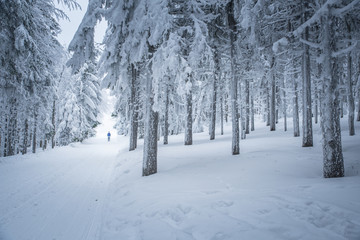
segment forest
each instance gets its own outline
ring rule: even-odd
[[[0,0],[0,62],[0,156],[5,157],[83,141],[95,134],[94,128],[101,124],[98,120],[101,88],[109,88],[117,100],[112,116],[117,119],[117,133],[129,137],[129,151],[136,150],[138,139],[144,139],[142,176],[147,176],[157,172],[157,144],[170,144],[168,136],[184,133],[184,145],[193,145],[193,133],[208,131],[210,141],[216,138],[216,127],[223,134],[224,125],[230,124],[232,129],[232,141],[229,145],[229,152],[234,155],[241,154],[240,141],[246,141],[246,136],[256,129],[255,120],[262,119],[271,131],[276,131],[278,122],[282,119],[284,131],[292,131],[302,147],[313,147],[313,124],[321,124],[323,159],[323,177],[328,178],[345,176],[341,137],[340,118],[348,118],[349,136],[355,135],[354,121],[360,121],[360,0],[354,0],[169,0],[90,0],[86,13],[72,41],[66,50],[56,38],[61,30],[58,20],[67,17],[64,11],[56,7],[53,0]],[[107,21],[107,28],[103,42],[99,47],[94,41],[95,27],[101,19]],[[66,8],[75,9],[79,7],[75,0],[59,0]],[[287,128],[288,121],[292,121],[292,129]]]

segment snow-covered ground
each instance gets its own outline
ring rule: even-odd
[[[178,239],[182,240],[259,239],[360,239],[360,123],[356,122],[357,135],[349,138],[345,119],[343,119],[343,147],[345,162],[346,177],[335,179],[322,179],[322,157],[319,126],[315,126],[314,148],[301,148],[301,138],[292,138],[292,128],[287,132],[283,131],[281,122],[277,125],[279,129],[272,133],[260,122],[256,125],[257,129],[240,142],[241,154],[232,157],[230,128],[226,128],[225,136],[217,135],[215,141],[209,141],[207,133],[195,134],[193,146],[183,146],[183,135],[169,137],[169,146],[159,143],[158,160],[158,174],[142,178],[142,140],[137,150],[128,153],[128,137],[116,136],[108,106],[105,112],[103,123],[97,130],[98,136],[84,142],[39,153],[0,159],[0,240],[21,240],[25,239],[44,240],[78,240],[82,239],[125,240],[165,240]],[[107,143],[106,132],[112,130],[112,139]],[[105,103],[112,103],[112,99],[104,97]]]

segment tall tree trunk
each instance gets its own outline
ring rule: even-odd
[[[37,108],[35,105],[34,114],[34,125],[33,130],[32,149],[32,153],[36,153],[37,141],[37,116],[38,116],[37,112]]]
[[[51,135],[51,144],[52,150],[55,146],[55,140],[56,126],[55,122],[56,118],[55,120],[56,114],[56,103],[54,99],[53,103],[52,112],[52,125],[53,129]]]
[[[310,57],[309,46],[303,42],[303,49],[302,70],[302,74],[303,82],[302,80],[303,96],[303,116],[302,127],[303,131],[302,146],[305,147],[309,147],[313,146],[312,117],[311,94],[311,89],[310,66]],[[303,22],[308,21],[308,15],[307,11],[309,8],[308,0],[303,0],[303,14],[302,18]],[[304,31],[303,38],[304,40],[308,41],[309,35],[309,29],[307,26]]]
[[[270,92],[269,87],[268,85],[270,84],[267,84],[266,89],[266,126],[270,126],[270,118],[271,120],[270,113]]]
[[[16,98],[12,97],[10,99],[10,110],[9,114],[8,131],[8,136],[7,141],[8,139],[7,148],[7,156],[10,156],[15,155],[16,151],[17,133],[17,103]]]
[[[192,83],[193,83],[192,79],[192,75],[190,74],[188,77],[187,81],[190,81],[191,87],[191,88],[186,94],[186,113],[185,132],[185,145],[192,145],[192,140],[193,142],[192,135],[192,130],[193,126],[192,115]]]
[[[43,150],[46,150],[47,148],[47,139],[44,139]]]
[[[215,138],[216,118],[216,112],[217,92],[217,82],[219,82],[220,76],[220,62],[219,64],[220,58],[219,53],[216,47],[215,49],[214,58],[215,66],[215,70],[213,82],[212,94],[211,109],[211,114],[210,131],[210,140],[214,140]]]
[[[166,83],[166,88],[165,92],[166,96],[165,108],[164,121],[164,137],[163,141],[164,145],[168,144],[169,126],[169,103],[170,105],[169,98],[170,89],[169,91],[169,85],[170,84]]]
[[[355,116],[354,111],[355,113],[355,106],[353,94],[352,75],[352,70],[351,68],[352,60],[350,52],[347,57],[348,62],[347,69],[347,85],[348,91],[347,95],[348,107],[348,119],[349,131],[349,135],[351,136],[355,135],[355,128],[354,124]]]
[[[355,113],[355,107],[353,93],[352,74],[352,60],[351,53],[348,53],[347,56],[347,91],[348,111],[348,119],[349,131],[349,135],[351,136],[355,135],[355,128],[354,124],[355,116],[354,111]],[[347,23],[347,29],[349,34],[350,40],[351,38],[351,28],[349,23]]]
[[[157,172],[157,144],[158,122],[158,113],[153,110],[154,99],[152,83],[151,68],[151,63],[149,63],[147,75],[146,96],[146,105],[145,128],[144,144],[143,157],[143,176],[148,176]]]
[[[223,96],[221,96],[220,101],[220,117],[221,131],[221,135],[225,134],[224,133],[224,116],[223,101]]]
[[[236,33],[236,24],[234,16],[234,0],[231,0],[227,6],[227,13],[228,21],[230,32],[230,47],[231,57],[230,55],[231,61],[231,97],[232,119],[232,155],[236,155],[240,153],[240,148],[239,141],[240,143],[239,129],[239,125],[238,106],[237,99],[238,101],[237,90],[237,85],[238,83],[235,70],[235,59],[236,55],[235,51]]]
[[[135,150],[137,146],[138,130],[138,113],[137,94],[138,90],[137,77],[137,70],[134,65],[135,64],[131,64],[131,84],[130,105],[130,120],[131,118],[130,125],[130,136],[129,151]]]
[[[358,102],[357,117],[357,121],[360,121],[360,90],[358,90]]]
[[[245,82],[245,99],[246,105],[245,118],[246,116],[245,125],[245,134],[249,134],[250,132],[250,84],[249,79],[246,79]]]
[[[342,151],[341,134],[339,112],[339,94],[337,72],[338,71],[336,60],[331,54],[336,51],[335,41],[335,33],[336,21],[334,17],[330,16],[331,9],[329,9],[322,18],[323,34],[323,55],[324,53],[323,61],[324,71],[323,78],[322,99],[321,104],[322,110],[321,125],[323,140],[323,158],[324,166],[323,171],[325,178],[340,177],[344,177],[344,164]]]
[[[318,85],[320,81],[319,80],[321,77],[321,63],[317,64],[317,76],[314,88],[314,104],[315,102],[314,111],[314,121],[316,125],[318,123],[319,109],[319,92]]]
[[[285,80],[283,77],[282,82],[282,87],[281,85],[282,91],[281,89],[282,95],[283,112],[284,122],[284,131],[287,131],[287,106],[286,95],[285,84]]]
[[[241,127],[240,138],[242,139],[246,139],[245,128],[245,109],[243,101],[242,97],[241,99],[242,93],[242,85],[241,80],[238,85],[238,94],[239,98],[238,99],[238,103],[240,111],[240,129]]]
[[[23,144],[22,154],[26,154],[27,153],[28,141],[28,132],[29,130],[28,119],[25,119],[24,133]]]
[[[10,114],[5,114],[4,128],[3,130],[4,134],[3,145],[3,155],[4,157],[8,156],[8,143],[9,127],[9,115]],[[6,113],[8,113],[7,107],[5,107],[6,111]]]
[[[276,90],[275,71],[275,58],[276,57],[272,56],[269,58],[271,59],[270,66],[270,73],[269,77],[270,77],[269,81],[271,93],[270,91],[270,131],[275,131],[276,129]]]
[[[224,118],[226,123],[228,123],[229,108],[228,101],[229,103],[228,98],[229,98],[228,94],[225,93],[224,102]]]
[[[255,129],[255,121],[254,117],[255,119],[254,114],[255,116],[254,109],[255,111],[254,106],[254,102],[253,95],[251,95],[250,105],[251,107],[251,131],[254,131]]]
[[[298,94],[299,96],[298,91],[297,74],[294,74],[292,84],[293,82],[293,90],[294,94],[293,99],[293,125],[294,137],[298,137],[300,136],[299,121],[299,109],[298,98],[299,100]]]

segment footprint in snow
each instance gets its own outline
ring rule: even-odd
[[[215,207],[224,208],[230,207],[235,204],[234,203],[233,201],[219,201],[214,204]]]

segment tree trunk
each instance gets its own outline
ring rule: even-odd
[[[276,90],[275,71],[275,57],[273,56],[271,56],[270,71],[270,77],[269,81],[270,87],[270,125],[270,131],[275,131],[276,129]]]
[[[166,96],[165,108],[164,121],[164,137],[163,141],[164,145],[168,144],[169,126],[169,92],[170,92],[169,88],[169,84],[167,82],[166,84],[166,88],[165,92]]]
[[[33,141],[32,146],[32,153],[36,153],[37,141],[37,109],[35,109],[34,112],[34,121],[33,136],[32,143]]]
[[[297,75],[296,73],[293,77],[293,82],[292,80],[293,86],[294,95],[293,98],[293,123],[294,137],[298,137],[300,136],[299,121],[299,112],[298,95],[298,86],[297,79]]]
[[[221,131],[221,135],[225,134],[224,133],[224,117],[223,102],[223,98],[221,95],[220,102],[220,117]]]
[[[268,85],[270,84],[267,84],[266,89],[266,126],[270,126],[270,92],[269,87]]]
[[[323,140],[323,148],[324,176],[325,178],[340,177],[344,177],[344,164],[342,151],[341,134],[339,112],[339,94],[337,74],[337,66],[336,59],[331,55],[335,50],[335,18],[329,16],[330,9],[329,8],[324,17],[322,17],[323,33],[323,52],[324,56],[323,59],[324,73],[322,96],[321,106],[322,110],[321,125]]]
[[[131,84],[130,105],[130,120],[131,118],[130,125],[130,136],[129,151],[135,150],[137,146],[138,130],[138,111],[137,94],[138,90],[137,77],[137,71],[134,65],[135,64],[131,64]]]
[[[4,129],[3,132],[4,130],[3,149],[3,155],[4,157],[8,156],[8,143],[9,127],[9,116],[7,113],[5,117]]]
[[[43,150],[46,150],[47,148],[47,139],[44,139]]]
[[[228,123],[229,107],[228,102],[228,98],[229,98],[228,94],[225,94],[224,103],[224,118],[226,123]]]
[[[352,60],[351,53],[348,53],[347,56],[347,91],[348,111],[348,119],[349,131],[349,135],[351,136],[355,135],[355,128],[354,124],[355,116],[354,111],[355,113],[355,107],[353,93],[352,74]],[[347,24],[347,28],[351,40],[351,31],[350,24]]]
[[[358,102],[357,117],[357,121],[360,121],[360,90],[358,90]]]
[[[237,83],[238,83],[235,70],[235,59],[236,55],[235,51],[236,31],[236,24],[234,16],[234,0],[231,0],[227,6],[227,14],[229,27],[230,31],[230,35],[231,67],[231,97],[232,119],[232,155],[236,155],[240,153],[240,148],[239,141],[240,143],[239,129],[238,106],[237,99],[238,101],[237,92]]]
[[[185,132],[185,145],[192,145],[192,77],[193,76],[189,75],[187,81],[190,81],[191,87],[191,88],[186,94],[186,113]]]
[[[349,131],[349,135],[351,136],[355,135],[355,128],[354,124],[355,116],[354,111],[355,113],[355,106],[353,94],[352,77],[352,70],[351,68],[352,60],[350,52],[347,57],[348,61],[347,72],[347,85],[348,91],[347,95],[348,107],[348,119]]]
[[[215,138],[216,118],[216,112],[217,92],[217,82],[219,82],[220,76],[219,54],[217,49],[215,48],[214,58],[215,64],[215,70],[213,82],[212,95],[211,107],[211,111],[210,132],[209,130],[210,136],[210,140],[214,140]]]
[[[55,140],[56,126],[55,122],[56,110],[56,103],[54,99],[53,103],[52,114],[52,126],[53,128],[51,136],[51,144],[52,150],[55,146]]]
[[[23,147],[22,152],[23,155],[27,153],[28,139],[28,132],[29,130],[28,119],[25,119],[24,134],[23,142],[23,146],[21,147]]]
[[[238,85],[238,96],[239,96],[238,100],[238,104],[240,111],[240,130],[241,128],[240,137],[242,139],[246,139],[245,128],[245,113],[244,115],[245,110],[243,100],[241,99],[242,93],[242,85],[241,80]]]
[[[246,104],[245,113],[246,120],[245,121],[245,134],[249,134],[250,132],[250,84],[249,79],[246,79],[245,82],[245,100]]]
[[[319,80],[321,77],[321,64],[317,64],[317,69],[318,67],[317,73],[317,77],[314,88],[314,98],[315,96],[314,103],[315,103],[314,110],[314,120],[316,125],[318,123],[319,109],[319,90],[318,88]]]
[[[255,116],[254,109],[254,102],[253,95],[251,95],[250,105],[251,107],[251,131],[254,131],[255,129],[255,123],[254,114]]]
[[[12,97],[10,99],[10,105],[9,120],[8,124],[7,149],[7,156],[10,156],[15,155],[16,151],[17,132],[17,103],[16,98]]]
[[[153,111],[154,98],[153,93],[152,82],[151,69],[151,65],[149,62],[149,67],[147,75],[146,96],[146,105],[145,128],[144,144],[143,157],[143,176],[148,176],[157,172],[157,144],[158,122],[158,112]]]
[[[285,84],[285,80],[283,77],[282,82],[282,87],[281,85],[282,91],[281,89],[282,95],[283,112],[284,122],[284,131],[287,131],[287,106],[286,95]]]
[[[313,146],[312,122],[312,117],[311,94],[311,89],[310,66],[310,57],[309,46],[303,42],[303,49],[302,70],[302,74],[303,82],[302,80],[303,96],[303,116],[302,127],[303,131],[302,146],[305,147],[309,147]],[[303,0],[303,22],[307,21],[308,15],[307,11],[309,7],[308,0]],[[308,41],[309,35],[309,29],[307,26],[304,31],[303,38],[304,40]]]

